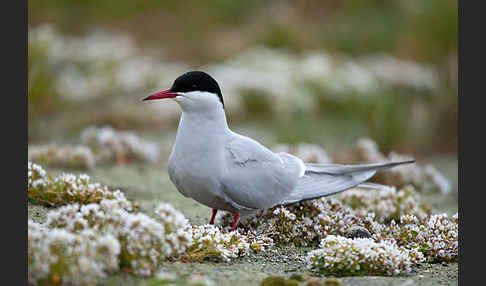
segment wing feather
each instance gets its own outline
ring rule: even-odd
[[[297,184],[298,178],[304,173],[303,168],[306,168],[300,159],[292,155],[285,153],[274,153],[259,143],[249,138],[236,134],[226,145],[225,159],[226,165],[226,173],[222,180],[223,192],[232,200],[239,205],[249,208],[260,209],[270,208],[280,203],[284,197],[288,196]]]

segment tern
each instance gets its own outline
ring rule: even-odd
[[[210,224],[214,224],[214,219],[218,210],[223,210],[234,214],[232,232],[236,229],[240,214],[246,215],[258,210],[336,194],[360,185],[369,179],[379,170],[413,162],[415,160],[371,164],[349,165],[307,163],[295,156],[284,152],[275,153],[258,142],[248,137],[235,133],[228,127],[221,90],[216,80],[207,73],[200,71],[190,71],[178,77],[170,88],[150,95],[142,100],[171,99],[177,102],[182,111],[174,144],[168,161],[168,172],[170,179],[180,193],[212,209]]]

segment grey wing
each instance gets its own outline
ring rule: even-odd
[[[223,192],[232,200],[238,204],[248,208],[259,209],[265,209],[280,204],[282,200],[290,194],[297,184],[299,177],[304,174],[305,167],[302,161],[296,157],[286,153],[274,153],[259,143],[249,138],[235,134],[234,138],[226,144],[225,153],[226,172],[222,180]]]

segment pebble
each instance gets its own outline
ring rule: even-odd
[[[359,226],[353,226],[345,230],[345,237],[350,238],[371,238],[371,234],[370,233],[366,228]]]

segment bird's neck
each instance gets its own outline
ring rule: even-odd
[[[215,148],[219,146],[223,146],[223,143],[227,135],[231,132],[228,126],[224,110],[223,107],[209,112],[191,112],[183,111],[181,117],[176,137],[176,145],[183,147],[187,152],[190,148],[193,152],[202,149]]]
[[[204,112],[184,111],[182,112],[179,129],[181,129],[180,127],[184,127],[183,129],[189,129],[194,132],[201,131],[199,132],[204,132],[209,131],[205,135],[207,136],[215,132],[226,132],[229,128],[227,122],[226,116],[223,108],[215,108],[209,112]]]

